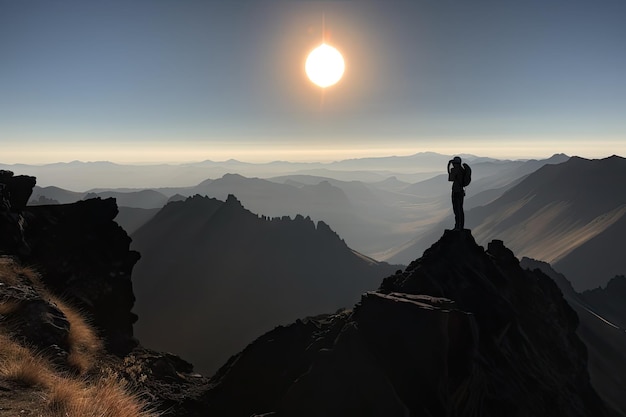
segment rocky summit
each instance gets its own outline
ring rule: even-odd
[[[403,270],[385,279],[378,290],[366,293],[352,310],[300,320],[289,326],[277,328],[261,337],[229,361],[212,379],[212,387],[206,395],[207,415],[234,416],[266,415],[311,417],[354,416],[498,416],[609,416],[608,411],[589,382],[586,348],[575,333],[579,321],[554,282],[541,272],[521,269],[517,258],[499,241],[492,241],[486,250],[476,244],[470,231],[448,231],[418,259]]]

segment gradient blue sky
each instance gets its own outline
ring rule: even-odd
[[[291,160],[324,161],[355,157],[436,151],[513,158],[540,157],[559,152],[590,157],[626,154],[626,1],[618,0],[362,1],[254,1],[126,0],[122,1],[0,0],[0,163],[38,163],[76,160],[110,160],[118,162],[169,162],[234,159],[249,161]],[[323,91],[308,81],[303,69],[307,53],[321,42],[323,19],[327,41],[343,53],[347,68],[342,82]]]

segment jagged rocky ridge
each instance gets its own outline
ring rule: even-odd
[[[301,215],[270,218],[251,212],[232,194],[225,201],[197,195],[182,201],[170,202],[152,219],[133,234],[133,247],[143,255],[133,271],[134,290],[138,299],[134,309],[141,318],[135,327],[136,333],[143,342],[160,350],[176,352],[191,360],[202,374],[211,375],[231,356],[241,350],[251,341],[279,324],[287,324],[299,318],[352,306],[363,292],[377,288],[382,278],[394,272],[398,267],[370,259],[354,251],[325,223]]]
[[[279,327],[261,337],[229,361],[212,379],[212,388],[207,394],[207,414],[223,416],[273,415],[278,416],[386,416],[605,416],[609,413],[590,384],[585,347],[575,333],[579,321],[554,282],[541,272],[522,269],[512,252],[499,241],[490,242],[487,252],[475,243],[470,231],[446,232],[443,237],[407,268],[384,280],[378,291],[366,293],[353,310],[301,320],[287,327]]]

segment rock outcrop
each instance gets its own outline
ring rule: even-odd
[[[115,199],[91,199],[71,204],[29,207],[24,210],[25,226],[25,239],[30,249],[30,255],[21,258],[24,263],[35,266],[40,273],[46,286],[86,312],[93,322],[103,333],[109,350],[124,354],[134,347],[136,343],[133,339],[133,324],[137,318],[131,311],[135,300],[131,280],[132,267],[139,258],[139,253],[129,250],[130,239],[122,228],[113,221],[118,212]]]
[[[132,327],[137,318],[131,311],[135,300],[130,277],[133,266],[139,258],[139,254],[129,250],[130,239],[121,227],[113,221],[118,212],[115,199],[95,199],[62,205],[25,206],[36,182],[35,177],[15,176],[5,171],[0,177],[0,181],[9,192],[5,194],[10,201],[10,211],[3,211],[0,220],[0,227],[4,232],[0,237],[0,253],[18,258],[21,264],[35,267],[40,274],[43,284],[54,293],[85,312],[101,332],[109,350],[122,354],[127,353],[136,345]]]
[[[272,415],[279,416],[386,416],[607,416],[608,412],[589,382],[586,348],[574,333],[579,321],[554,282],[541,272],[522,269],[511,251],[499,241],[493,241],[486,251],[476,243],[468,230],[461,232],[446,231],[443,237],[407,268],[384,280],[378,291],[366,293],[353,310],[301,320],[287,327],[279,327],[261,337],[229,361],[212,379],[212,387],[207,394],[207,414],[226,416]]]

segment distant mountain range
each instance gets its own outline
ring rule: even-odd
[[[75,161],[67,163],[56,163],[43,165],[9,164],[0,164],[0,169],[10,170],[17,174],[35,175],[39,180],[41,186],[55,186],[76,191],[85,191],[97,188],[131,188],[142,189],[162,187],[183,187],[199,183],[208,178],[217,178],[229,173],[237,173],[245,176],[266,178],[276,176],[296,174],[322,176],[347,181],[358,181],[371,182],[382,181],[392,176],[411,183],[426,179],[445,169],[446,162],[453,156],[429,152],[422,152],[414,155],[351,159],[327,163],[298,163],[282,161],[267,163],[247,163],[234,160],[222,161],[210,161],[173,165],[164,164],[154,165],[122,165],[104,161],[92,162]],[[464,155],[468,161],[488,161],[493,159]]]
[[[177,352],[192,360],[203,373],[211,373],[231,355],[244,347],[246,343],[274,326],[301,317],[352,305],[363,291],[374,289],[382,277],[394,271],[398,267],[375,261],[352,250],[323,222],[316,223],[302,216],[273,218],[261,217],[245,209],[237,199],[230,194],[224,202],[213,198],[196,196],[183,201],[171,202],[132,235],[132,248],[140,252],[142,257],[134,269],[134,287],[137,297],[136,312],[139,316],[135,334],[145,343],[160,349]]]
[[[547,164],[523,178],[509,182],[512,186],[490,203],[466,211],[466,227],[471,229],[479,242],[500,239],[506,242],[516,253],[551,263],[558,271],[564,273],[578,292],[605,284],[611,277],[626,272],[626,260],[621,242],[626,232],[626,192],[616,184],[626,170],[626,159],[616,156],[600,160],[589,160],[577,157],[573,157],[563,163]],[[403,263],[424,250],[433,237],[454,223],[448,218],[434,228],[430,233],[424,234],[393,256],[387,258],[390,262]],[[473,182],[467,189],[469,203],[475,190]]]

